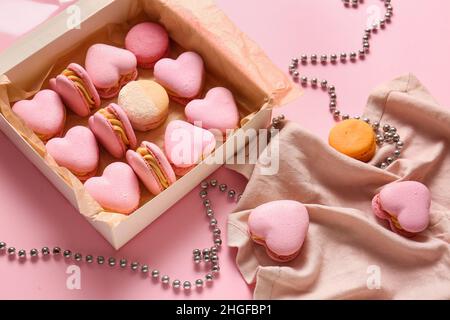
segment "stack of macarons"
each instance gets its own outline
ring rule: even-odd
[[[239,112],[233,95],[228,89],[220,87],[212,88],[202,97],[205,84],[205,63],[200,55],[191,51],[182,53],[175,59],[168,58],[170,51],[170,37],[164,27],[156,23],[146,22],[132,26],[125,39],[125,49],[101,43],[92,45],[87,51],[84,66],[72,62],[49,82],[49,88],[38,92],[32,99],[16,102],[12,110],[45,144],[48,154],[61,166],[71,171],[79,180],[84,181],[86,189],[105,210],[126,214],[132,213],[139,206],[140,190],[138,179],[153,195],[158,195],[176,181],[176,177],[184,175],[214,151],[216,144],[214,129],[222,135],[239,127]],[[167,122],[171,100],[185,106],[186,121],[174,119],[165,126],[164,149],[149,141],[138,141],[135,131],[145,132],[158,128]],[[66,108],[76,115],[88,119],[88,126],[74,126],[65,133]],[[102,149],[113,157],[124,162],[114,162],[104,169],[102,176],[97,177]],[[138,80],[139,69],[153,69],[154,80]]]

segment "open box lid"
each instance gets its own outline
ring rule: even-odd
[[[56,52],[70,51],[73,43],[77,43],[88,33],[94,32],[109,23],[120,23],[137,14],[144,9],[151,19],[164,24],[173,40],[182,44],[186,49],[196,51],[204,58],[207,68],[211,72],[221,74],[230,84],[235,83],[234,79],[239,78],[238,83],[246,83],[246,92],[257,97],[264,97],[270,100],[273,106],[283,105],[299,96],[300,91],[285,73],[277,68],[257,45],[238,29],[224,13],[214,5],[213,0],[141,0],[137,1],[127,0],[80,0],[61,13],[22,38],[0,55],[0,74],[6,74],[11,82],[31,92],[36,90],[41,83],[33,85],[21,83],[15,79],[24,79],[18,75],[26,70],[28,75],[47,73],[50,65],[31,63],[41,56],[40,61],[52,61],[52,57],[57,58]],[[81,29],[68,30],[68,24],[78,12],[81,16]],[[88,19],[95,14],[100,14],[102,19]],[[235,67],[223,69],[222,65]],[[198,42],[201,37],[202,41],[200,47]],[[212,55],[208,52],[221,53]],[[200,32],[199,36],[191,36]]]

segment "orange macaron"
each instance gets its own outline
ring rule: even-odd
[[[362,120],[354,119],[349,119],[341,122],[334,127],[330,132],[329,139],[329,143],[331,147],[344,154],[355,159],[365,162],[369,162],[374,157],[376,150],[376,136],[371,125]]]

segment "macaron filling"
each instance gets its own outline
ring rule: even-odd
[[[137,77],[137,70],[132,71],[134,72],[124,75],[121,76],[118,82],[114,87],[108,88],[97,88],[98,92],[101,96],[106,97],[113,95],[115,95],[121,88],[123,86],[129,82],[135,80]]]
[[[145,147],[139,147],[136,152],[141,155],[146,162],[150,167],[156,176],[157,179],[160,183],[163,188],[166,189],[169,187],[170,183],[168,178],[165,174],[161,167],[159,162],[153,153]]]
[[[96,105],[94,97],[88,91],[87,86],[83,79],[78,76],[75,72],[70,69],[65,69],[62,73],[62,75],[66,77],[73,82],[75,86],[79,89],[83,96],[83,97],[91,109],[95,108]]]
[[[102,109],[98,111],[100,112],[99,113],[104,116],[111,125],[113,129],[120,138],[127,148],[130,144],[130,142],[126,134],[125,129],[123,124],[117,117],[114,113],[107,109]]]

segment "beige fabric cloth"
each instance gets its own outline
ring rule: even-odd
[[[228,225],[228,245],[238,248],[236,262],[243,276],[249,284],[256,282],[254,299],[450,299],[450,222],[450,110],[439,106],[414,76],[410,75],[395,80],[375,90],[370,97],[365,115],[397,127],[405,145],[402,157],[384,171],[341,155],[332,149],[324,142],[293,123],[287,123],[278,135],[280,143],[280,169],[277,175],[265,176],[260,174],[259,166],[240,166],[233,168],[249,177],[249,183],[238,206],[237,212],[230,215]],[[280,199],[290,199],[299,201],[307,205],[311,221],[306,241],[299,256],[290,263],[279,265],[268,258],[263,247],[253,243],[249,238],[246,223],[250,209],[267,202]],[[397,180],[417,180],[427,185],[432,193],[431,221],[428,229],[413,239],[406,239],[390,231],[386,224],[376,219],[371,211],[371,199],[384,185]],[[375,163],[393,152],[392,146],[386,146],[377,152]],[[378,282],[381,288],[374,289]]]

